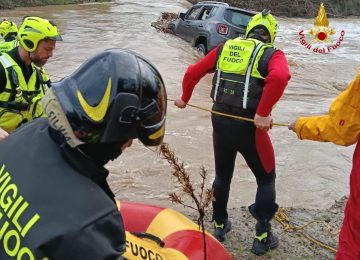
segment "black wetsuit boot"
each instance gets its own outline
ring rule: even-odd
[[[253,217],[258,221],[255,227],[256,231],[256,233],[251,251],[255,254],[258,255],[262,255],[269,251],[270,250],[274,249],[278,246],[279,242],[279,241],[278,237],[273,234],[271,230],[271,226],[270,221],[273,217],[278,209],[278,205],[276,203],[276,209],[274,209],[274,213],[271,214],[270,217],[266,218],[259,218],[255,210],[255,204],[252,204],[249,208],[249,210]]]

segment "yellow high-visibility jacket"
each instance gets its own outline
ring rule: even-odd
[[[326,115],[310,117],[301,117],[296,121],[295,128],[297,136],[301,139],[305,139],[326,142],[332,142],[339,145],[346,146],[352,145],[358,141],[360,137],[360,67],[357,76],[348,86],[344,91],[337,96],[330,106],[329,113]]]
[[[11,133],[18,127],[24,123],[40,117],[46,116],[43,112],[42,103],[40,102],[44,95],[49,83],[49,78],[43,68],[38,68],[33,63],[31,64],[32,70],[32,74],[27,82],[20,67],[12,57],[7,53],[2,53],[0,56],[0,66],[5,67],[6,83],[5,91],[0,92],[0,127],[7,132]],[[12,79],[14,78],[12,71],[16,74],[16,80]]]
[[[11,40],[13,41],[8,41],[0,42],[0,52],[7,52],[11,50],[17,46],[19,45],[19,41],[17,40]]]

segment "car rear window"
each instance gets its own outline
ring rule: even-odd
[[[227,9],[225,13],[224,19],[231,24],[238,27],[246,27],[250,20],[252,16],[252,15],[247,14],[240,11],[229,9]]]

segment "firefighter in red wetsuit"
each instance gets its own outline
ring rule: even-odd
[[[360,133],[360,67],[358,73],[355,79],[349,85],[346,90],[339,95],[332,103],[327,115],[308,117],[300,117],[288,127],[295,132],[300,139],[311,140],[326,142],[332,142],[339,145],[348,146],[357,143],[353,157],[353,165],[350,177],[350,195],[346,205],[344,220],[339,237],[339,246],[336,258],[338,260],[356,260],[360,259],[360,171],[360,147],[359,143]]]
[[[220,112],[254,119],[255,123],[212,114],[213,136],[216,175],[213,183],[214,193],[213,210],[214,234],[219,241],[224,241],[226,233],[230,231],[231,225],[227,211],[227,205],[237,152],[240,152],[255,176],[258,186],[255,201],[248,209],[257,221],[256,232],[252,248],[254,254],[261,255],[278,246],[278,238],[272,233],[270,222],[277,210],[275,190],[275,161],[273,148],[267,131],[272,127],[271,109],[282,95],[290,77],[289,67],[283,52],[274,48],[273,43],[275,39],[277,28],[277,20],[267,11],[265,10],[252,18],[247,26],[245,38],[237,38],[228,40],[222,45],[214,49],[196,64],[189,66],[184,76],[182,86],[182,96],[175,101],[175,105],[180,108],[185,108],[195,86],[204,75],[215,72],[213,80],[211,95],[214,102],[212,110]]]

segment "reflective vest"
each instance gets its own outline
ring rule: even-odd
[[[275,50],[273,45],[264,43],[255,39],[247,39],[237,38],[233,39],[227,40],[218,56],[217,63],[216,72],[214,76],[211,96],[215,102],[239,108],[246,109],[256,110],[261,97],[262,91],[264,84],[264,80],[268,72],[267,71],[268,62]]]
[[[14,40],[10,41],[0,42],[0,52],[7,52],[11,50],[19,45],[19,41],[17,40]]]
[[[5,69],[6,73],[6,86],[4,91],[0,93],[0,127],[11,134],[17,127],[26,122],[44,116],[42,105],[40,101],[44,95],[49,79],[44,70],[35,66],[34,64],[31,65],[33,71],[27,83],[19,65],[6,53],[2,53],[0,56],[0,62]]]

